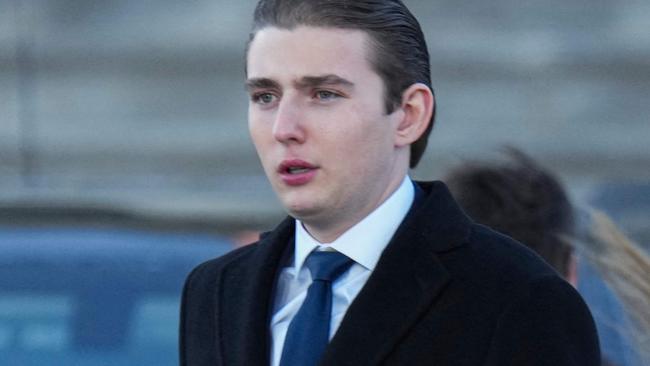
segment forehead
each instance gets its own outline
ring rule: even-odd
[[[368,55],[370,47],[369,37],[367,33],[361,30],[304,26],[299,26],[292,29],[285,29],[274,27],[266,27],[258,31],[250,45],[247,57],[247,78],[272,77],[290,73],[296,76],[333,74],[345,77],[351,77],[359,73],[372,72]]]

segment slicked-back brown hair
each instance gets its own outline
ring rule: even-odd
[[[306,26],[361,30],[369,35],[373,52],[370,56],[371,65],[383,81],[385,89],[385,113],[390,114],[401,105],[403,92],[414,83],[423,83],[432,90],[430,76],[429,56],[424,36],[418,22],[405,5],[400,0],[260,0],[255,10],[249,45],[259,30],[271,26],[283,29],[292,29],[301,25]],[[428,139],[435,120],[435,105],[428,128],[419,139],[411,145],[410,168],[416,167],[425,151]]]

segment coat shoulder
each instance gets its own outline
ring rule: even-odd
[[[235,261],[243,259],[252,254],[256,249],[260,242],[257,242],[246,246],[235,249],[219,257],[208,260],[198,265],[191,271],[187,277],[185,286],[187,287],[195,284],[208,282],[217,278],[227,265]]]
[[[469,261],[479,264],[476,268],[480,275],[491,275],[499,277],[513,277],[522,280],[533,281],[538,278],[549,277],[559,277],[558,273],[535,252],[521,243],[509,237],[480,224],[472,224],[464,254]]]
[[[471,228],[465,244],[444,253],[439,253],[439,257],[456,284],[469,291],[479,298],[492,305],[497,309],[502,308],[517,298],[529,296],[531,291],[541,284],[553,287],[569,288],[570,293],[573,288],[548,264],[537,254],[522,244],[485,226],[477,224],[471,224]]]
[[[439,253],[439,257],[452,278],[447,288],[449,302],[454,304],[451,317],[455,315],[456,326],[475,330],[464,335],[467,342],[488,347],[482,357],[486,365],[597,365],[599,359],[598,342],[595,327],[589,309],[573,286],[564,280],[554,269],[535,253],[521,243],[481,225],[472,224],[465,244],[444,253]],[[541,352],[546,355],[544,360],[534,356]]]
[[[179,332],[179,349],[180,365],[207,365],[221,358],[217,345],[219,345],[217,331],[217,316],[219,285],[226,267],[233,262],[247,257],[254,253],[257,244],[252,244],[248,246],[236,249],[220,257],[206,261],[194,268],[186,278],[181,300]]]

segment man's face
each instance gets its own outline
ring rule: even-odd
[[[291,215],[303,221],[309,227],[325,230],[347,229],[364,217],[385,200],[401,182],[407,169],[403,159],[405,147],[395,147],[395,132],[403,114],[400,108],[388,116],[385,112],[383,81],[373,70],[369,61],[368,35],[362,31],[301,26],[291,30],[268,27],[258,31],[250,47],[247,62],[247,87],[251,98],[249,105],[249,130],[266,174],[279,198]]]

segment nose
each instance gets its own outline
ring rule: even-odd
[[[276,140],[284,144],[299,143],[303,143],[305,139],[305,132],[302,120],[304,117],[300,106],[297,101],[293,101],[286,97],[285,99],[281,100],[276,113],[273,128],[273,135]]]

